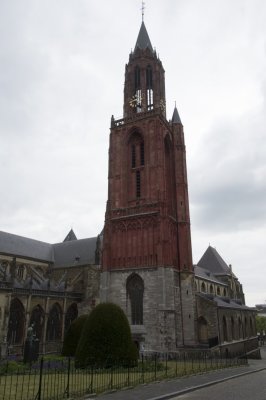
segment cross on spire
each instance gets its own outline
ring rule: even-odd
[[[142,1],[142,5],[141,9],[142,13],[142,21],[144,21],[144,15],[145,7],[145,3],[146,2]]]

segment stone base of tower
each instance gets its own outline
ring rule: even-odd
[[[119,305],[124,311],[128,318],[131,328],[133,340],[146,350],[157,351],[174,351],[178,348],[186,346],[195,346],[196,342],[195,315],[195,297],[193,291],[193,274],[181,274],[172,267],[156,267],[152,268],[125,270],[117,270],[109,272],[103,272],[101,276],[101,283],[100,302],[112,302]],[[143,324],[132,324],[132,310],[130,298],[127,288],[127,283],[131,277],[136,275],[142,279],[144,285],[143,296]]]

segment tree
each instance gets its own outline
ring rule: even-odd
[[[266,331],[266,317],[260,316],[256,316],[256,326],[257,332],[261,334],[262,336],[264,330],[265,333]]]
[[[63,341],[62,355],[70,357],[75,355],[78,343],[80,339],[83,328],[85,323],[88,318],[88,315],[81,315],[81,316],[74,320],[70,325],[65,335],[64,342]]]
[[[88,365],[103,365],[103,363],[108,366],[119,363],[128,365],[135,364],[138,356],[137,348],[136,347],[132,340],[129,324],[126,316],[120,307],[111,303],[102,303],[97,306],[90,314],[85,323],[75,355],[76,367],[84,367]]]

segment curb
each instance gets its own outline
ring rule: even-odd
[[[265,370],[266,370],[266,367],[264,367],[259,369],[251,371],[244,372],[240,374],[233,375],[229,377],[209,382],[199,385],[184,389],[174,392],[159,396],[147,399],[148,400],[167,400],[193,391],[218,384],[218,383],[222,383],[232,379],[235,379],[239,377],[259,372]]]

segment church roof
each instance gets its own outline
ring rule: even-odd
[[[177,106],[175,106],[172,118],[172,123],[181,124],[182,124],[178,111],[176,107]]]
[[[135,47],[134,52],[139,48],[144,51],[147,47],[148,48],[153,52],[153,50],[151,42],[147,31],[145,25],[143,21],[142,22],[138,36]]]
[[[207,300],[210,300],[215,302],[219,308],[239,309],[246,310],[254,310],[250,307],[246,306],[246,305],[241,303],[241,301],[234,300],[227,297],[217,296],[212,295],[203,293],[197,293],[196,295]]]
[[[77,238],[72,228],[71,229],[65,238],[63,242],[71,241],[73,240],[77,240]]]
[[[76,266],[90,264],[95,264],[95,253],[97,241],[97,237],[82,239],[78,240],[73,238],[75,235],[73,231],[72,239],[64,240],[62,243],[52,244],[0,231],[0,254],[7,255],[13,257],[19,257],[53,264],[56,267],[61,267]]]
[[[210,281],[214,283],[218,283],[218,284],[223,286],[227,286],[227,284],[226,284],[218,278],[212,273],[208,270],[197,265],[195,265],[194,268],[195,276],[202,279]]]
[[[77,240],[65,241],[63,243],[53,244],[54,254],[54,261],[55,267],[61,267],[76,266],[90,264],[95,264],[95,253],[96,247],[97,237],[92,237],[94,238],[89,238]]]
[[[41,261],[48,262],[53,262],[53,249],[51,244],[44,242],[12,234],[0,231],[0,253],[18,257],[24,257]]]
[[[216,249],[210,246],[209,246],[197,264],[198,266],[207,270],[214,274],[220,274],[231,275],[231,270],[216,250]]]

